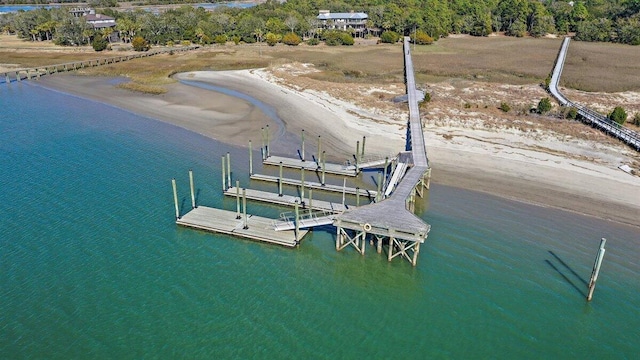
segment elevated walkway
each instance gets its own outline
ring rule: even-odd
[[[337,228],[336,249],[339,250],[350,245],[354,246],[361,254],[365,253],[367,234],[371,235],[377,242],[377,251],[381,253],[383,240],[388,243],[388,261],[397,256],[405,258],[415,266],[419,252],[420,244],[424,242],[430,230],[430,225],[424,222],[413,213],[416,192],[420,192],[425,185],[425,177],[430,175],[430,171],[418,105],[419,98],[415,83],[414,70],[410,52],[409,37],[404,38],[404,48],[405,76],[408,100],[409,114],[407,147],[411,152],[410,163],[400,161],[393,174],[388,189],[394,189],[384,193],[390,196],[381,202],[346,211],[336,217],[334,224]],[[407,166],[411,166],[402,177]]]
[[[556,61],[549,86],[549,91],[554,98],[564,107],[574,107],[577,111],[582,121],[624,142],[636,150],[640,152],[640,134],[613,121],[601,114],[586,107],[571,101],[559,91],[558,85],[563,69],[570,40],[567,36],[563,42]]]

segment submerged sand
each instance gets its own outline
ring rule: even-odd
[[[300,132],[303,128],[310,148],[314,147],[318,136],[322,136],[322,145],[332,159],[344,161],[355,153],[356,141],[366,136],[366,155],[373,158],[393,155],[404,148],[406,114],[379,113],[333,97],[327,93],[282,85],[267,70],[213,71],[176,74],[177,79],[200,82],[230,89],[246,94],[276,109],[279,120],[271,119],[256,105],[229,95],[179,83],[170,85],[164,95],[145,95],[118,88],[105,79],[70,75],[54,76],[42,81],[45,86],[108,103],[134,112],[176,125],[222,142],[246,147],[249,140],[260,143],[260,129],[268,124],[275,138],[271,148],[276,152],[291,156],[299,146]],[[618,169],[620,165],[632,163],[636,154],[622,145],[604,149],[601,145],[584,140],[561,140],[556,136],[540,134],[533,136],[515,131],[476,129],[454,123],[444,124],[430,120],[426,114],[425,137],[435,183],[484,192],[516,200],[563,209],[640,227],[640,177],[628,174]]]

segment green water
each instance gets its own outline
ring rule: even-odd
[[[428,210],[419,215],[433,226],[416,268],[399,259],[389,262],[370,248],[364,257],[349,249],[336,253],[332,228],[312,233],[294,250],[176,227],[170,181],[176,176],[184,212],[189,205],[187,170],[194,169],[199,204],[234,209],[235,201],[221,199],[220,156],[230,150],[234,163],[246,161],[246,150],[229,147],[175,127],[97,103],[54,92],[26,83],[0,87],[0,346],[0,358],[392,358],[636,358],[640,351],[640,230],[556,210],[532,206],[444,186],[431,186]],[[593,302],[585,303],[586,284],[601,236],[608,238],[607,251]],[[276,217],[280,209],[250,203],[248,212]],[[238,165],[233,174],[246,184],[248,174]]]

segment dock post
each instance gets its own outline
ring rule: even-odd
[[[359,160],[360,154],[359,156],[360,148],[360,141],[357,141],[356,149],[355,160],[355,171],[357,174],[358,170]]]
[[[297,244],[299,240],[299,205],[298,201],[295,201],[294,205],[295,217],[295,240]]]
[[[326,160],[326,153],[324,150],[322,153],[322,168],[321,185],[324,186],[325,184],[325,178]]]
[[[10,78],[8,73],[5,73],[5,82],[8,84],[10,84]]]
[[[244,221],[243,229],[248,229],[248,220],[247,216],[246,199],[246,189],[244,188],[242,189],[243,203]]]
[[[190,186],[190,187],[192,203],[192,208],[196,208],[195,196],[194,187],[193,172],[190,168],[189,172]]]
[[[601,265],[605,251],[604,247],[606,242],[606,238],[602,238],[601,241],[598,253],[596,257],[589,284],[588,288],[589,290],[587,298],[587,302],[592,300],[593,293],[595,289],[596,282],[600,271]]]
[[[383,181],[386,186],[387,176],[388,159],[389,161],[388,157],[389,156],[385,157],[385,161],[383,171]],[[384,191],[386,190],[384,184],[382,187],[382,191]]]
[[[363,136],[362,142],[362,146],[360,154],[361,158],[360,159],[361,164],[363,162],[365,149],[366,136]]]
[[[21,82],[21,77],[18,70],[17,72],[16,70],[15,75],[16,73],[16,78],[18,82]]]
[[[37,79],[40,79],[41,74],[40,73],[39,69],[36,69],[36,75]]]
[[[305,162],[305,144],[304,133],[304,129],[302,129],[301,132],[301,158],[302,162]]]
[[[282,187],[283,179],[283,163],[281,160],[279,163],[279,171],[278,190],[278,196],[281,197],[283,196],[283,190],[282,192],[283,185]]]
[[[305,203],[304,202],[304,197],[305,181],[304,176],[305,172],[305,168],[303,167],[301,167],[301,197],[300,195],[301,204]]]
[[[240,211],[240,193],[239,180],[236,180],[236,200],[237,210],[236,219],[240,219],[241,218]]]
[[[230,188],[232,186],[231,177],[230,157],[230,154],[231,153],[227,152],[226,157],[227,163],[226,161],[227,171],[227,182]]]
[[[318,166],[316,167],[320,167],[320,163],[321,149],[322,149],[321,144],[321,137],[322,136],[318,135],[318,142],[317,147],[318,145],[317,153],[317,157],[316,161]]]
[[[270,138],[269,129],[269,125],[266,125],[266,157],[268,158],[270,155]]]
[[[27,80],[31,80],[31,74],[30,69],[27,69],[26,72],[26,78]]]
[[[312,214],[312,190],[314,190],[310,188],[309,191],[309,197],[308,210],[310,218],[311,218]]]
[[[417,265],[417,259],[419,254],[420,246],[420,242],[416,242],[415,246],[414,251],[413,257],[411,262],[414,267]]]
[[[382,200],[382,175],[379,171],[378,173],[378,176],[377,181],[378,179],[376,198],[376,202],[378,202]]]
[[[382,238],[378,237],[377,238],[377,249],[376,249],[378,254],[380,254],[382,251]]]
[[[429,168],[427,174],[427,178],[426,189],[429,190],[430,188],[431,172],[431,168]]]
[[[345,203],[346,189],[346,177],[343,178],[343,183],[342,200],[342,204],[344,207]]]
[[[250,139],[249,141],[249,170],[250,175],[253,175],[253,167],[252,150],[252,143]]]
[[[227,189],[226,184],[226,168],[225,161],[225,157],[223,154],[222,159],[222,185],[223,191],[224,193]]]
[[[176,220],[181,218],[180,217],[178,202],[177,192],[176,181],[174,177],[172,180],[173,193],[175,208],[175,212]]]
[[[261,146],[261,150],[262,160],[263,162],[266,158],[265,143],[265,130],[263,126],[261,129],[261,142],[262,140]]]
[[[359,207],[360,205],[360,191],[359,187],[356,187],[356,207]]]

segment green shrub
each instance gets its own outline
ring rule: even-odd
[[[187,46],[191,45],[191,41],[189,40],[182,40],[181,43],[182,46]]]
[[[434,39],[423,31],[419,30],[413,35],[411,40],[416,44],[421,45],[429,45],[433,43]]]
[[[400,37],[401,36],[397,33],[392,31],[384,31],[380,36],[380,41],[383,43],[395,43],[399,41]]]
[[[282,42],[287,45],[292,46],[296,46],[302,42],[301,38],[296,34],[292,32],[287,34],[282,38]]]
[[[574,107],[570,107],[566,114],[566,118],[571,119],[577,119],[578,113],[577,109]]]
[[[93,49],[97,52],[100,52],[106,49],[108,45],[108,42],[104,39],[102,37],[96,36],[93,41],[92,44]]]
[[[340,35],[340,37],[342,44],[342,45],[346,45],[349,46],[354,45],[354,41],[355,42],[353,37],[350,33],[344,32]]]
[[[614,108],[614,110],[608,115],[609,119],[610,119],[621,125],[625,123],[627,118],[627,113],[622,107],[618,106]]]
[[[549,112],[552,108],[552,105],[549,98],[547,97],[545,98],[544,98],[539,101],[537,109],[539,114],[545,114]]]
[[[328,46],[335,46],[340,45],[342,44],[342,40],[340,32],[334,30],[330,30],[328,31],[324,31],[322,34],[322,38]]]
[[[222,34],[218,34],[220,35],[216,35],[213,40],[215,44],[221,44],[221,45],[226,43],[228,39],[226,35]]]
[[[319,44],[319,40],[316,38],[312,38],[307,41],[308,46],[309,45],[314,46]]]
[[[640,126],[640,112],[638,113],[636,113],[633,119],[633,122],[632,123],[637,126]]]
[[[511,109],[509,105],[505,102],[502,102],[499,108],[501,110],[506,113],[507,111],[508,113]]]
[[[270,32],[268,33],[267,33],[265,37],[266,43],[270,46],[274,46],[280,41],[281,37],[281,36]]]
[[[150,47],[149,43],[144,38],[140,36],[135,36],[131,42],[134,51],[147,51],[151,48]]]
[[[431,97],[430,93],[425,91],[424,98],[423,97],[423,102],[427,103],[431,101]]]
[[[231,36],[231,41],[233,41],[235,45],[238,45],[242,39],[241,38],[240,36],[233,36],[232,38]]]

